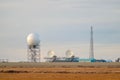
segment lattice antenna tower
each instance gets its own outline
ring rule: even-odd
[[[90,52],[89,57],[90,59],[94,59],[94,47],[93,34],[93,27],[91,25],[90,37]]]

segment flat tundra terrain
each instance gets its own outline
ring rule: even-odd
[[[76,63],[68,62],[50,63],[46,62],[42,63],[17,63],[13,62],[15,63],[0,63],[0,80],[120,80],[120,63],[89,63],[82,63],[80,62]]]

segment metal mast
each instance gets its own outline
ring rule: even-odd
[[[93,27],[91,26],[90,39],[90,52],[89,57],[90,59],[94,59],[94,47],[93,42],[94,44],[93,39]]]

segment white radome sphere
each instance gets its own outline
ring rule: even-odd
[[[73,56],[74,56],[74,54],[71,50],[67,50],[66,53],[66,57],[69,58]]]
[[[55,52],[53,50],[49,50],[51,51],[48,51],[48,57],[52,57],[55,56]]]
[[[36,33],[30,33],[27,37],[27,44],[30,46],[32,46],[37,45],[35,46],[39,45],[40,41],[39,35]]]

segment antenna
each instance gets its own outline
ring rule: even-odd
[[[27,54],[28,58],[28,61],[31,62],[40,62],[40,57],[41,59],[40,55],[41,57],[40,52],[40,42],[39,35],[35,33],[32,33],[28,35],[27,38],[28,49],[27,50],[28,56]]]
[[[93,39],[93,27],[91,26],[90,39],[90,52],[89,57],[90,59],[94,59],[94,46],[93,42],[94,44]]]

